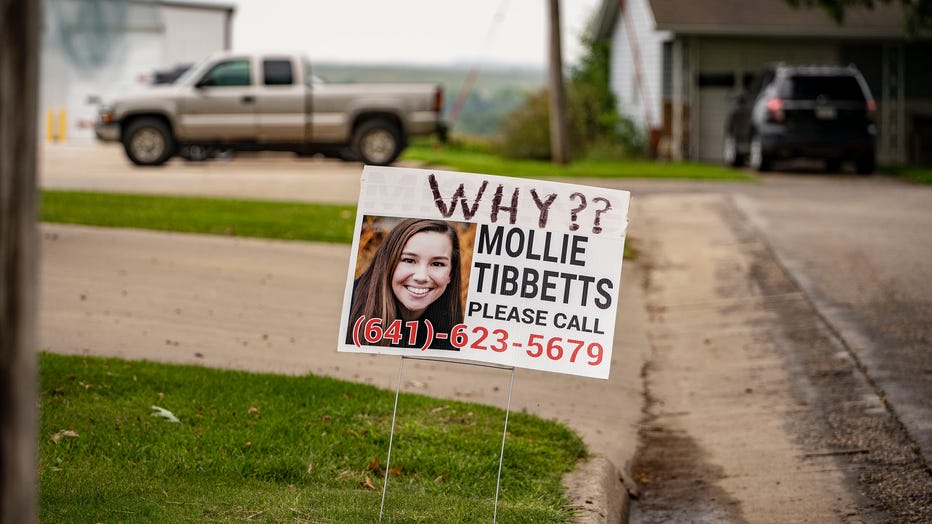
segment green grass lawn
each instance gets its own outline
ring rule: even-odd
[[[549,177],[592,178],[624,178],[635,177],[665,179],[748,180],[756,180],[756,177],[745,172],[712,164],[691,162],[658,162],[643,160],[582,160],[561,166],[542,161],[522,160],[510,160],[475,148],[452,145],[441,146],[421,141],[404,150],[403,159],[422,162],[434,166],[443,166],[453,170],[476,173],[535,178]]]
[[[906,179],[919,184],[932,184],[932,168],[924,167],[890,166],[881,166],[880,170],[883,172]]]
[[[45,190],[41,194],[41,208],[40,219],[45,222],[51,222],[110,227],[120,227],[208,234],[341,243],[351,243],[355,218],[355,206],[343,205],[242,200],[196,197],[176,197],[148,195]]]
[[[377,523],[395,392],[323,377],[293,377],[90,357],[42,354],[40,358],[40,518],[43,523],[256,522]],[[462,523],[491,521],[504,413],[500,409],[403,393],[399,404],[384,522]],[[561,477],[586,453],[582,441],[563,425],[520,413],[511,413],[498,510],[499,522],[565,523],[573,518],[562,497]],[[163,407],[179,418],[180,424],[152,415],[152,406]]]

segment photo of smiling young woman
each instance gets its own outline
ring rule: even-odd
[[[351,331],[359,317],[382,319],[381,326],[386,330],[396,319],[401,321],[401,337],[397,344],[385,338],[378,345],[398,347],[423,347],[428,333],[425,321],[430,321],[434,333],[450,333],[454,326],[463,321],[463,302],[469,263],[464,264],[462,255],[464,248],[470,260],[474,226],[437,220],[421,219],[395,219],[379,217],[365,217],[357,257],[357,277],[354,282],[348,327]],[[435,336],[429,349],[455,350],[448,339],[439,339]],[[409,322],[418,322],[415,343],[411,345]],[[346,338],[348,343],[352,343],[352,333],[348,332]]]

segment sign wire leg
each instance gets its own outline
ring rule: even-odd
[[[515,374],[515,368],[512,367],[509,387],[503,434],[497,480],[493,516],[493,524],[497,523],[497,508],[499,496],[501,476],[507,430],[508,422],[510,411],[510,407]]]
[[[405,357],[401,356],[398,377],[396,388],[396,393],[393,412],[389,446],[386,461],[385,472],[379,516],[379,522],[382,522],[385,501],[390,468],[390,463],[393,440],[401,382]],[[509,394],[509,406],[510,404],[510,392]],[[507,424],[507,413],[506,415],[506,426]]]

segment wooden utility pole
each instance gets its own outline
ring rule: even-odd
[[[566,164],[569,160],[568,156],[566,114],[566,99],[563,79],[561,46],[559,0],[549,0],[550,27],[549,44],[549,77],[551,154],[552,162],[558,164]]]
[[[0,0],[0,524],[37,523],[36,445],[37,441],[36,352],[35,328],[37,284],[36,167],[38,69],[40,14],[40,1]]]

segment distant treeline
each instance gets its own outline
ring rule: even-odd
[[[545,72],[541,69],[517,66],[486,65],[479,66],[478,75],[453,129],[454,133],[485,136],[493,136],[501,133],[500,125],[502,117],[525,101],[527,95],[539,90],[545,83]],[[445,116],[449,119],[454,104],[470,71],[470,66],[361,65],[357,64],[350,65],[321,63],[314,68],[314,73],[330,82],[438,82],[443,85],[445,96]]]

